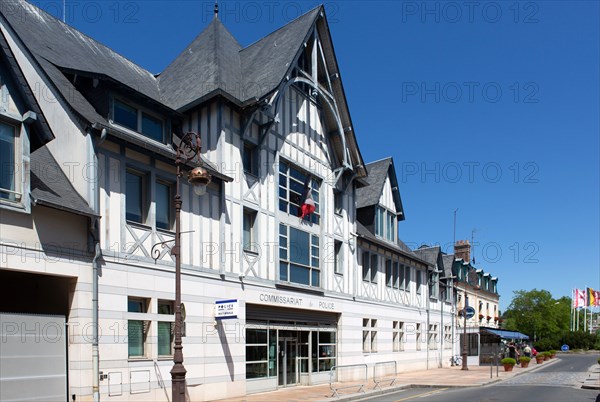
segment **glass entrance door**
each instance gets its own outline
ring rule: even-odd
[[[297,365],[297,348],[298,346],[296,337],[280,337],[278,343],[278,382],[279,386],[286,386],[298,384]]]

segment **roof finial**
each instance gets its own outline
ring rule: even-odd
[[[214,18],[217,19],[218,19],[219,6],[218,5],[218,0],[215,0],[214,13]]]

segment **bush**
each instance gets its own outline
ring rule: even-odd
[[[538,350],[548,350],[553,349],[556,347],[555,342],[547,338],[544,338],[535,343],[535,348]]]
[[[516,360],[514,358],[506,357],[508,358],[504,358],[501,360],[501,364],[506,365],[513,365],[513,367],[516,363]]]
[[[541,354],[545,357],[550,357],[551,355],[552,354],[548,351],[545,351],[540,353]]]
[[[600,359],[599,357],[597,361],[598,363],[599,365],[600,363]]]
[[[557,351],[552,349],[548,351],[550,354],[551,355],[556,355]]]
[[[520,362],[522,363],[526,363],[531,361],[531,358],[526,356],[523,356],[519,358]]]

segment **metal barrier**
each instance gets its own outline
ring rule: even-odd
[[[384,382],[390,382],[389,386],[393,385],[397,379],[397,361],[386,361],[384,362],[379,362],[375,363],[374,370],[374,375],[373,380],[375,384],[374,389],[381,388],[380,384]],[[383,376],[379,377],[378,374],[378,367],[383,369],[386,365],[388,366],[393,364],[393,375],[387,375],[387,373],[383,370]]]
[[[338,391],[342,389],[347,389],[355,387],[359,387],[357,392],[365,393],[364,388],[366,384],[368,376],[368,368],[367,364],[354,364],[352,365],[344,365],[332,366],[330,370],[330,378],[329,382],[330,390],[333,392],[332,397],[334,396],[339,397]],[[353,384],[343,385],[343,381],[339,381],[339,379],[336,375],[336,381],[333,380],[334,376],[334,370],[337,375],[338,369],[357,368],[355,367],[360,367],[364,368],[364,383],[357,383]],[[340,383],[337,385],[333,384]]]

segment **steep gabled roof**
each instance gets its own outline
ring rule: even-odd
[[[455,256],[453,254],[451,255],[444,254],[442,258],[444,266],[444,275],[447,277],[454,275],[453,270],[453,265],[455,260]]]
[[[318,6],[270,34],[242,50],[241,55],[242,68],[244,73],[245,99],[260,98],[272,91],[283,81],[287,72],[310,32],[321,10],[321,6]]]
[[[422,247],[412,251],[423,260],[434,266],[438,263],[438,259],[441,249],[438,245],[433,247]],[[438,267],[441,268],[443,267]]]
[[[392,158],[389,157],[378,161],[367,164],[366,167],[368,174],[366,178],[368,185],[357,189],[356,193],[357,199],[357,208],[369,207],[378,204],[382,194],[386,179],[389,176],[391,183],[396,211],[399,220],[404,220],[404,213],[399,191],[396,174]]]
[[[30,111],[36,113],[36,120],[31,124],[32,130],[30,137],[30,151],[36,150],[55,138],[37,101],[16,59],[7,42],[6,38],[2,32],[0,32],[0,60],[7,70],[8,76],[3,78],[6,84],[10,83],[9,91],[14,98],[20,100],[28,110],[23,110],[19,112],[23,113]]]
[[[242,71],[240,57],[241,46],[216,17],[173,62],[159,75],[159,84],[163,101],[178,110],[187,109],[200,101],[206,96],[218,90],[229,95],[236,100],[243,100],[242,91]]]
[[[23,0],[2,0],[4,6],[0,8],[0,13],[38,61],[42,59],[46,60],[50,63],[63,69],[84,72],[96,77],[114,80],[160,103],[160,97],[157,81],[153,74],[125,58],[109,48],[59,20],[37,7],[30,4]]]

